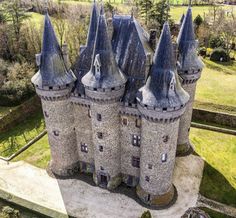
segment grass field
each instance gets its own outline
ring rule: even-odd
[[[17,125],[13,128],[5,133],[0,133],[0,155],[3,156],[9,156],[23,146],[32,139],[36,136],[45,128],[42,114],[41,110],[35,114],[25,119],[24,121]]]
[[[9,110],[13,109],[15,107],[4,107],[0,106],[0,118],[9,112]]]
[[[192,128],[190,133],[192,141],[195,146],[196,152],[205,160],[207,164],[205,165],[203,178],[200,189],[200,193],[206,197],[229,205],[236,206],[236,167],[235,163],[236,157],[236,136],[223,134],[210,131]]]
[[[203,71],[202,76],[198,82],[196,94],[196,100],[202,102],[212,103],[216,104],[232,106],[235,107],[236,105],[236,99],[235,95],[236,91],[236,62],[229,64],[215,63],[209,60],[205,59],[204,62],[205,63],[205,67]]]

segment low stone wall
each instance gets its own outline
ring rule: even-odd
[[[23,120],[27,117],[31,115],[38,110],[41,110],[41,106],[40,99],[36,96],[35,96],[23,103],[17,107],[9,111],[9,113],[8,113],[1,118],[0,119],[0,132],[3,132],[8,130],[13,126],[17,124]]]
[[[193,109],[192,121],[199,122],[206,122],[210,123],[224,126],[232,128],[236,128],[236,115],[229,114],[225,113],[209,111],[201,109],[195,109],[197,108]]]

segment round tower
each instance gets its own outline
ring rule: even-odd
[[[72,88],[76,79],[71,70],[68,70],[64,61],[62,52],[57,40],[48,14],[46,14],[45,19],[43,39],[43,44],[41,53],[38,57],[39,70],[32,78],[32,83],[34,84],[37,93],[41,99],[42,105],[48,136],[51,152],[51,160],[49,166],[50,170],[55,174],[61,176],[67,176],[74,173],[78,164],[78,159],[75,134],[73,124],[73,115],[72,106],[70,103],[69,99]]]
[[[113,189],[119,185],[121,181],[120,157],[119,124],[119,113],[120,99],[124,93],[126,78],[120,70],[117,65],[114,58],[108,33],[107,25],[102,8],[100,13],[96,35],[91,67],[90,71],[82,78],[82,82],[85,88],[85,94],[91,101],[91,112],[92,126],[94,150],[95,170],[93,178],[96,184],[104,188]]]
[[[190,100],[187,105],[184,115],[181,117],[180,121],[178,138],[177,155],[182,156],[186,155],[191,153],[193,149],[192,148],[189,138],[189,133],[191,122],[193,108],[193,104],[195,96],[197,82],[201,75],[201,72],[204,66],[201,60],[197,54],[197,48],[198,44],[195,37],[192,19],[192,12],[190,7],[189,7],[186,15],[183,20],[183,21],[177,41],[178,47],[178,51],[177,70],[179,75],[181,79],[182,86],[186,92],[190,95]]]
[[[137,188],[137,194],[142,201],[149,205],[160,208],[162,207],[166,207],[173,203],[177,193],[172,183],[172,178],[174,167],[178,132],[179,120],[180,116],[184,113],[185,107],[189,99],[188,95],[182,88],[179,81],[176,69],[176,65],[169,26],[167,22],[164,25],[156,51],[153,60],[153,64],[148,78],[145,85],[141,88],[137,94],[138,108],[142,115],[141,145],[140,170],[140,182]]]

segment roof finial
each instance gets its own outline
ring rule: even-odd
[[[104,15],[104,8],[103,1],[101,0],[101,6],[100,11],[100,15]]]
[[[189,0],[189,5],[187,6],[191,7],[192,3],[192,0]]]
[[[45,0],[45,12],[47,15],[48,11],[48,4],[49,4],[48,0]]]
[[[131,20],[133,20],[134,14],[134,8],[132,6],[131,11]]]
[[[166,21],[168,21],[170,8],[170,2],[171,1],[167,0],[167,5],[168,9],[167,7]]]

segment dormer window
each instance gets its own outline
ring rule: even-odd
[[[170,90],[173,91],[174,91],[175,86],[176,82],[175,76],[174,76],[172,72],[172,78],[170,84]]]
[[[100,58],[100,54],[97,54],[95,57],[94,63],[95,71],[95,76],[96,78],[100,78],[101,77],[101,73],[100,69],[101,65]]]

